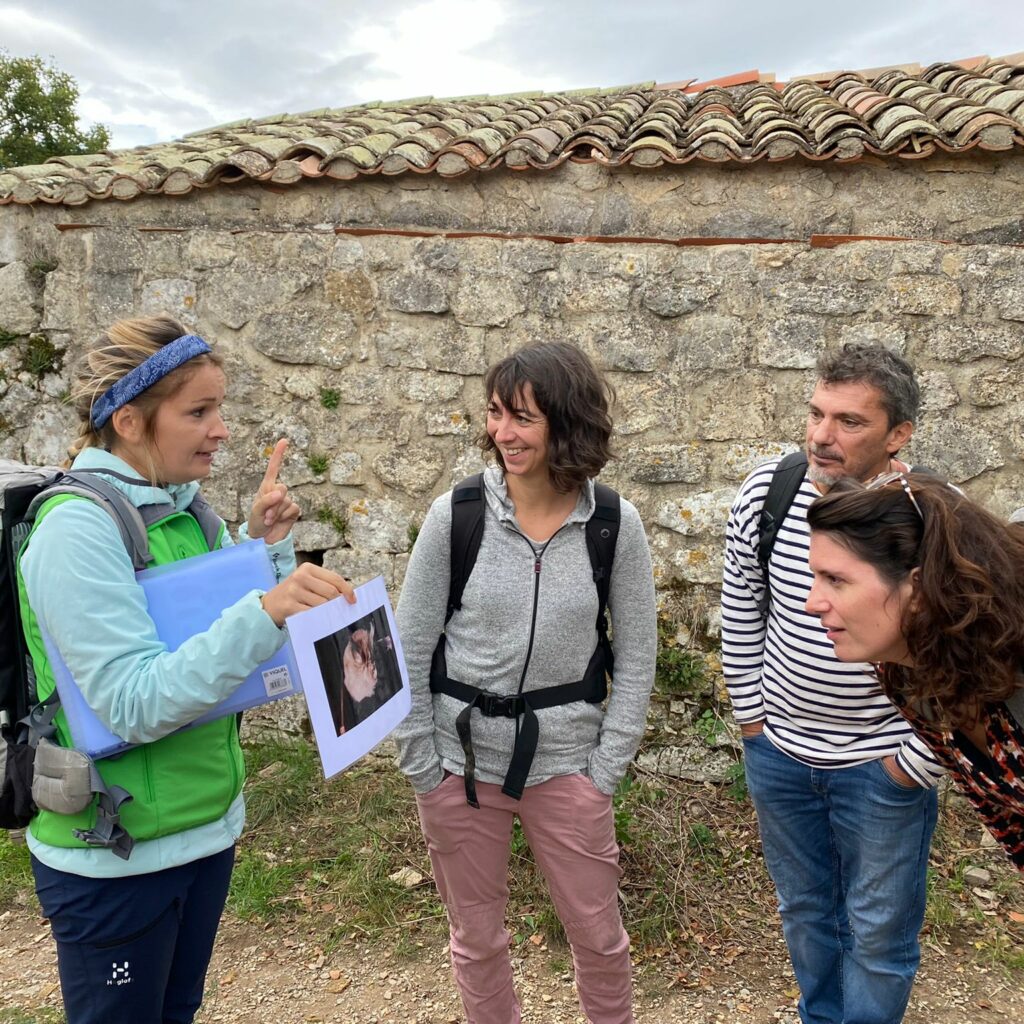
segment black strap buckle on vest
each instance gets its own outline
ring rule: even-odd
[[[431,692],[444,694],[467,703],[456,719],[456,731],[465,756],[464,781],[467,803],[474,808],[479,808],[475,782],[475,755],[472,744],[471,718],[474,708],[486,717],[510,718],[516,720],[516,732],[511,759],[502,788],[503,793],[517,800],[521,798],[538,745],[539,727],[536,711],[576,702],[601,703],[607,695],[607,676],[608,664],[604,647],[599,643],[591,657],[584,678],[578,681],[509,695],[496,694],[451,678],[447,674],[445,638],[442,634],[433,655],[430,684]]]

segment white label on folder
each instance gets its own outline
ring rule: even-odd
[[[262,673],[266,693],[268,698],[293,691],[293,685],[287,665],[266,669]]]

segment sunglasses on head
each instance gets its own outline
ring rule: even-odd
[[[901,471],[889,471],[878,475],[865,485],[867,490],[879,489],[897,481],[901,483],[902,488],[923,524],[924,522],[924,515],[913,493],[908,479],[905,473]]]

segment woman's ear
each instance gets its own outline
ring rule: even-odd
[[[115,432],[120,439],[130,444],[139,444],[143,438],[144,426],[141,414],[137,407],[130,402],[115,411],[111,417],[111,423]]]
[[[921,589],[921,571],[919,567],[915,567],[911,571],[908,578],[911,588],[909,609],[916,614],[920,609],[922,600]]]

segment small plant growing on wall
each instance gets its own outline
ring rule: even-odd
[[[28,339],[22,363],[22,369],[39,377],[47,373],[59,370],[61,363],[61,355],[54,345],[42,334],[31,334]]]
[[[17,339],[17,335],[0,328],[0,349],[4,349],[14,344]]]
[[[338,532],[343,541],[346,535],[348,522],[345,512],[328,505],[324,505],[319,507],[316,512],[316,521],[329,525]]]
[[[307,466],[314,475],[322,476],[327,472],[330,463],[327,455],[323,454],[310,454],[307,459]]]
[[[339,406],[341,398],[341,394],[339,390],[325,387],[320,389],[320,402],[322,407],[328,410],[336,410]]]

